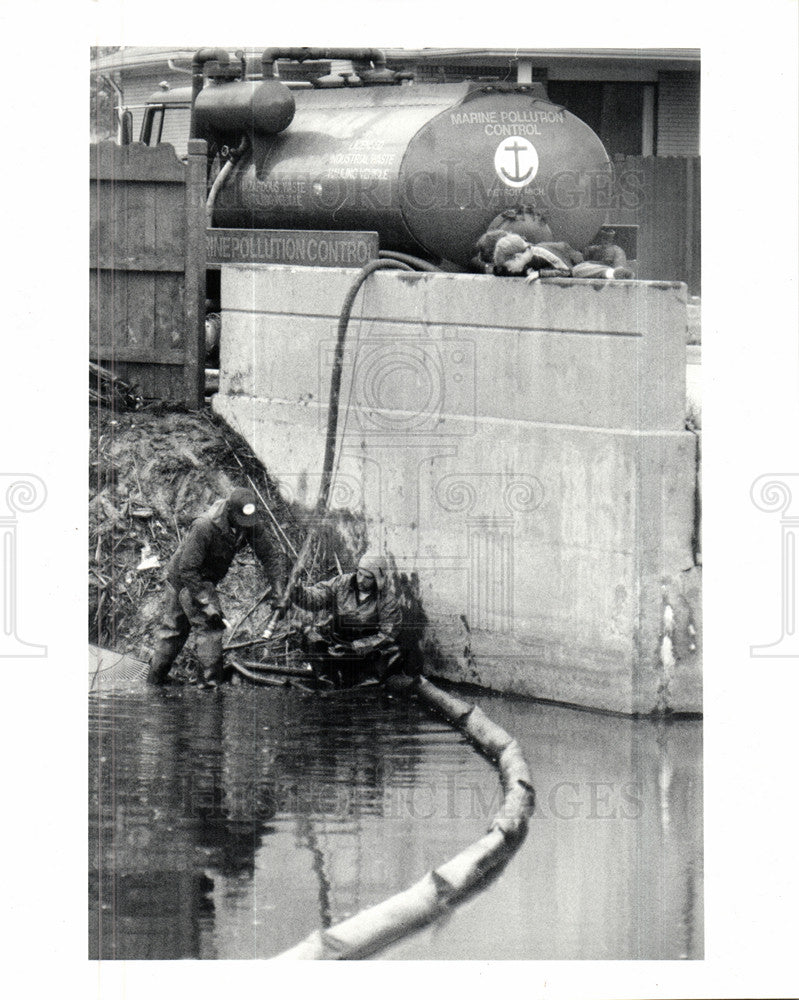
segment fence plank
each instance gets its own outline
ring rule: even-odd
[[[206,143],[201,140],[189,140],[186,190],[186,265],[184,286],[186,325],[186,399],[189,406],[201,406],[204,398],[204,316],[205,280],[206,176]]]
[[[117,275],[117,279],[123,279],[127,290],[127,325],[128,345],[139,350],[139,357],[148,359],[155,346],[154,316],[155,278],[154,274],[143,272],[129,272]]]
[[[156,279],[154,296],[155,334],[154,348],[156,352],[180,350],[185,353],[186,334],[184,320],[184,282],[179,275],[159,274]]]
[[[167,143],[152,147],[137,142],[121,148],[110,139],[90,146],[90,180],[115,180],[123,178],[127,181],[156,182],[184,184],[184,164],[178,158],[173,147]]]
[[[205,168],[205,142],[195,143],[188,167],[178,160],[171,146],[148,147],[138,144],[120,147],[109,141],[90,147],[90,356],[137,385],[144,396],[183,401],[197,408],[204,402]]]
[[[120,347],[127,347],[129,343],[127,315],[127,283],[123,274],[109,270],[108,275],[110,287],[109,301],[110,305],[110,312],[106,315],[107,322],[101,329],[103,333],[109,330],[112,343]]]
[[[138,347],[121,347],[117,345],[101,345],[96,352],[99,360],[110,362],[127,363],[142,363],[146,365],[169,366],[182,366],[184,362],[184,353],[182,349],[177,349],[173,351],[149,351],[146,362],[141,362],[142,352]]]
[[[155,203],[156,242],[160,257],[180,260],[180,271],[185,266],[185,239],[186,223],[183,202],[183,190],[173,185],[159,185],[154,189]]]
[[[185,266],[185,258],[181,256],[168,256],[160,255],[156,259],[152,255],[142,254],[131,256],[116,255],[112,252],[101,254],[90,252],[90,265],[92,269],[122,271],[170,272],[183,274]]]

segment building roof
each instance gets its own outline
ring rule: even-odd
[[[426,48],[416,49],[383,48],[389,61],[454,62],[479,60],[483,62],[529,59],[533,61],[551,62],[555,61],[604,62],[631,64],[659,64],[668,69],[681,70],[699,69],[700,50],[687,48],[627,49],[593,49],[589,48],[535,49]],[[158,66],[169,66],[173,69],[189,71],[195,48],[171,48],[128,47],[92,59],[91,67],[94,72],[145,72]],[[243,49],[249,63],[259,64],[263,49],[248,47]]]
[[[161,66],[167,66],[171,62],[190,72],[192,59],[196,50],[192,48],[123,47],[117,51],[91,59],[91,68],[93,72],[142,71]]]
[[[422,48],[414,50],[392,49],[384,49],[388,58],[416,58],[433,60],[446,59],[486,59],[529,58],[550,61],[554,59],[588,60],[682,62],[697,65],[700,59],[700,49],[601,49],[579,48],[549,49]]]

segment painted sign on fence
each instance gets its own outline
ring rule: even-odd
[[[206,252],[208,265],[228,263],[268,263],[323,267],[360,267],[378,257],[379,243],[377,232],[343,231],[237,229],[209,228],[206,232]]]

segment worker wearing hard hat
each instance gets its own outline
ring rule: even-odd
[[[355,572],[345,573],[312,586],[298,585],[292,595],[292,602],[305,611],[328,611],[328,619],[306,630],[306,651],[318,677],[338,686],[350,686],[375,677],[380,681],[400,669],[401,654],[398,644],[401,622],[401,613],[393,586],[389,579],[387,562],[383,556],[369,553],[361,557]]]
[[[222,656],[223,636],[226,625],[216,587],[228,571],[237,552],[248,543],[262,564],[275,592],[280,590],[279,574],[283,568],[261,519],[255,494],[247,489],[238,488],[195,520],[166,568],[167,593],[155,650],[151,659],[147,681],[153,684],[164,684],[170,669],[194,627],[196,634],[196,654],[202,669],[202,686],[216,688],[222,679]]]

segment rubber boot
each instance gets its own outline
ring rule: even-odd
[[[224,678],[221,662],[216,669],[212,668],[208,669],[204,667],[202,680],[198,686],[203,689],[217,689],[222,683]]]
[[[149,668],[146,680],[148,684],[157,685],[161,685],[166,684],[169,672],[178,652],[172,648],[172,644],[162,641],[158,645],[149,662]]]
[[[153,654],[150,660],[147,682],[156,685],[165,684],[171,667],[184,646],[190,631],[189,621],[182,610],[176,593],[172,585],[167,585],[161,623],[158,630]]]
[[[387,678],[391,675],[400,672],[402,667],[402,654],[399,648],[395,645],[390,646],[377,652],[374,657],[373,667],[374,673],[380,683],[384,683]]]
[[[223,659],[222,652],[223,630],[209,629],[198,634],[196,652],[202,668],[202,681],[200,686],[204,688],[217,688],[223,681]]]

